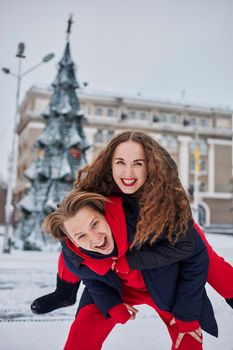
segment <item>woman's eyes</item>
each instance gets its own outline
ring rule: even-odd
[[[132,166],[140,166],[144,165],[140,162],[136,162],[132,164],[134,165]],[[126,165],[125,162],[121,161],[117,161],[116,164],[119,165]]]

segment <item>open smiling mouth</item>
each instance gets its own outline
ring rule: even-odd
[[[99,249],[106,249],[107,245],[108,247],[108,241],[106,236],[103,241],[103,243],[102,241],[99,245],[95,245],[94,248]]]
[[[137,180],[138,179],[133,178],[131,179],[121,178],[122,183],[126,186],[130,186],[128,187],[135,185],[135,184]]]

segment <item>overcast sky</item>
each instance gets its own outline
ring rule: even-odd
[[[15,56],[18,43],[22,41],[26,44],[26,58],[23,63],[23,71],[28,69],[40,61],[42,57],[51,52],[57,54],[54,59],[23,78],[21,86],[21,100],[31,85],[36,84],[50,85],[56,74],[57,64],[63,53],[68,15],[72,13],[74,17],[71,39],[71,54],[78,68],[77,74],[79,82],[88,81],[91,88],[96,89],[121,91],[135,93],[139,92],[144,96],[152,95],[164,99],[179,100],[183,89],[187,100],[213,105],[221,105],[233,107],[233,0],[49,0],[45,1],[31,0],[0,0],[0,67],[9,67],[13,72],[17,72],[17,60]],[[16,79],[0,71],[0,141],[1,173],[6,176],[6,161],[12,140],[13,125],[15,106]]]

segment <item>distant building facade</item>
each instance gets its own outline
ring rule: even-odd
[[[140,96],[135,97],[110,93],[92,92],[87,89],[79,92],[79,100],[86,119],[85,124],[85,130],[87,138],[92,145],[88,155],[88,161],[92,160],[108,141],[116,134],[129,129],[135,129],[145,131],[155,138],[158,142],[168,150],[178,165],[180,179],[186,190],[194,185],[195,160],[194,155],[195,144],[198,139],[200,154],[199,190],[198,198],[201,215],[201,224],[208,226],[213,225],[233,225],[233,199],[232,164],[232,112],[229,108],[217,107],[210,107],[193,104],[187,102],[179,103],[144,98]],[[28,92],[21,105],[20,112],[21,117],[18,129],[19,143],[18,177],[15,195],[16,201],[20,200],[27,186],[23,174],[34,156],[32,146],[44,126],[41,114],[46,110],[51,94],[50,88],[43,88],[34,86]]]

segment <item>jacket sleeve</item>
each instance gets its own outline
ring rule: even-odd
[[[209,260],[207,250],[204,243],[201,239],[197,233],[196,239],[196,243],[195,250],[191,257],[185,259],[179,263],[179,272],[177,280],[176,297],[173,304],[172,309],[172,313],[177,321],[177,326],[183,328],[184,322],[191,321],[196,321],[200,319],[202,307],[203,298],[205,294],[205,284],[207,279],[208,269]]]
[[[70,270],[65,263],[63,254],[61,251],[59,256],[58,263],[58,274],[60,278],[64,281],[71,283],[76,283],[80,281],[79,277],[70,271]]]
[[[114,319],[116,323],[123,323],[127,322],[131,315],[123,303],[120,295],[117,290],[116,290],[110,286],[103,282],[95,280],[83,280],[83,283],[87,288],[94,302],[98,309],[102,312],[104,316],[108,318],[110,317]]]
[[[127,262],[130,269],[136,269],[141,270],[155,268],[164,266],[169,265],[173,263],[181,261],[191,256],[195,248],[196,237],[197,233],[192,222],[190,220],[186,233],[179,238],[174,244],[171,244],[166,238],[159,241],[152,245],[146,244],[142,246],[139,250],[128,251],[126,255]]]

